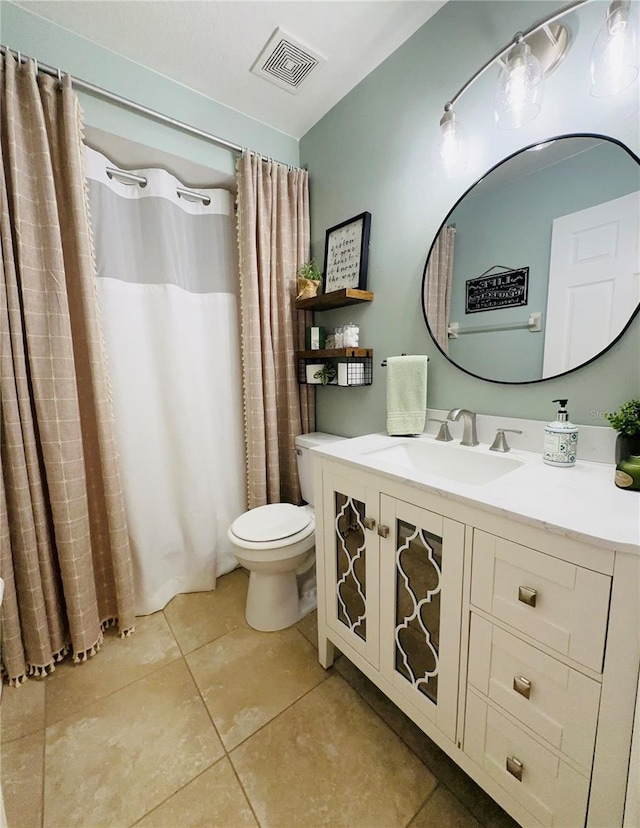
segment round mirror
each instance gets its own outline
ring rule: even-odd
[[[531,383],[569,372],[600,356],[621,336],[640,307],[639,240],[640,220],[640,159],[616,140],[596,135],[561,136],[519,151],[492,169],[463,196],[446,217],[429,251],[423,281],[423,308],[429,332],[442,352],[459,368],[484,380],[506,383]]]

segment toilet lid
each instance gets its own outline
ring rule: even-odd
[[[231,527],[231,531],[240,539],[253,542],[265,542],[279,540],[298,533],[308,526],[312,518],[306,510],[291,504],[270,504],[246,512],[235,520]]]

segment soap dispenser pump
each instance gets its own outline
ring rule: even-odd
[[[570,467],[575,465],[576,460],[578,437],[578,427],[569,421],[566,406],[569,400],[565,399],[552,400],[560,404],[556,419],[545,426],[543,458],[544,462],[550,465],[562,467]]]

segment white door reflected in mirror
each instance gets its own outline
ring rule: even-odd
[[[585,363],[598,354],[621,333],[629,319],[629,309],[636,307],[640,299],[640,191],[555,219],[553,223],[549,277],[546,331],[543,368],[543,377],[555,376]]]

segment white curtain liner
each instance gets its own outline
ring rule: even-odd
[[[217,576],[237,566],[227,534],[228,527],[246,508],[237,296],[231,291],[237,284],[235,248],[219,252],[217,239],[233,235],[216,233],[220,221],[234,222],[232,196],[225,191],[194,188],[212,199],[209,207],[177,197],[176,188],[184,186],[174,176],[161,170],[139,170],[150,181],[146,187],[124,185],[105,175],[105,166],[115,166],[101,154],[87,148],[88,176],[122,198],[145,200],[137,211],[125,210],[118,221],[118,202],[101,187],[90,189],[98,267],[98,287],[112,391],[121,474],[132,545],[136,591],[136,615],[159,611],[175,594],[213,589]],[[175,210],[177,204],[185,214],[212,217],[211,233]],[[156,229],[156,238],[138,239],[142,230],[148,234]],[[153,224],[164,203],[166,212],[157,226]],[[155,203],[145,201],[150,194],[156,197]],[[195,256],[193,245],[204,246]]]

